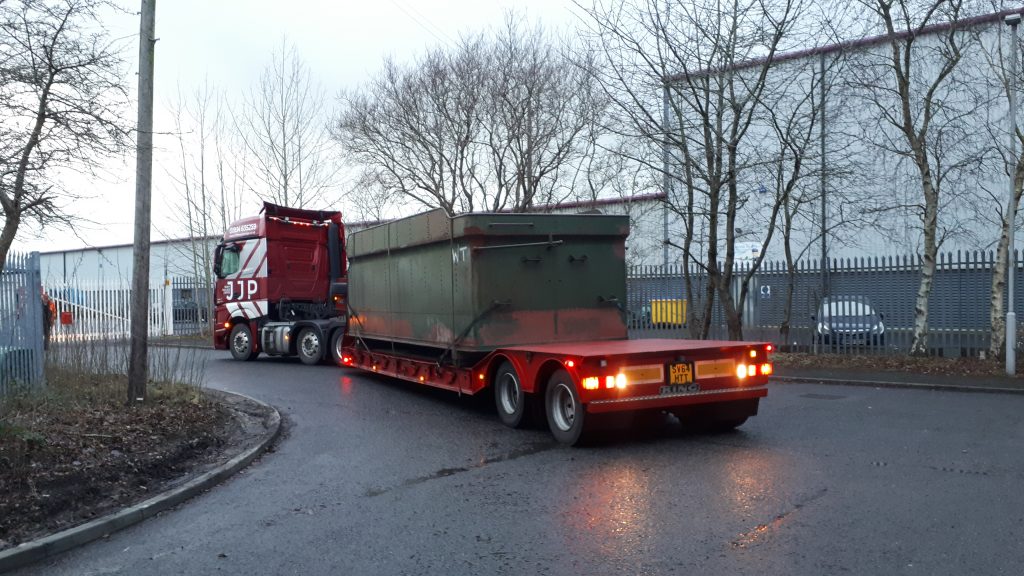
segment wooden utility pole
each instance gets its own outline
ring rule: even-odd
[[[131,332],[131,345],[128,376],[128,404],[145,401],[148,376],[148,340],[151,204],[153,129],[153,87],[155,48],[155,0],[142,0],[139,48],[137,144],[136,193],[134,235],[133,271],[130,326]]]

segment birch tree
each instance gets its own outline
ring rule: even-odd
[[[982,226],[999,229],[994,259],[990,295],[990,334],[989,355],[994,358],[1004,357],[1006,350],[1006,296],[1009,249],[1010,211],[1018,212],[1024,186],[1024,135],[1017,125],[1007,129],[1008,119],[998,118],[985,124],[993,146],[995,165],[993,172],[1004,174],[1004,179],[997,180],[996,186],[981,185],[980,191],[987,196],[988,202],[979,203],[976,211]],[[1010,91],[1021,87],[1020,64],[1018,60],[1018,77],[1012,77],[1010,69],[1010,58],[1011,42],[1017,41],[1018,58],[1020,58],[1020,40],[1010,37],[1011,28],[999,22],[993,25],[1001,28],[997,41],[983,49],[989,73],[978,79],[980,83],[989,85],[994,96],[991,106],[994,110],[1009,109]],[[1018,148],[1016,155],[1010,151],[1011,138]],[[1012,197],[1007,191],[1008,184],[1012,190]],[[997,3],[993,3],[993,8],[1002,8]]]
[[[980,162],[979,153],[970,147],[971,139],[965,120],[973,106],[953,78],[967,51],[975,47],[974,35],[958,25],[971,8],[965,0],[860,0],[864,10],[875,18],[888,37],[880,49],[863,51],[856,66],[851,66],[852,82],[879,119],[865,136],[885,153],[907,161],[914,171],[919,194],[910,207],[920,219],[922,238],[920,280],[915,299],[915,316],[910,354],[920,355],[928,352],[928,303],[934,280],[938,250],[948,228],[940,228],[940,211],[948,196],[956,193],[956,178]],[[922,37],[926,29],[936,25],[943,26],[934,33]]]

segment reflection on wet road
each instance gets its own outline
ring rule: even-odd
[[[692,436],[671,423],[655,434],[617,432],[594,447],[571,449],[553,444],[546,429],[511,430],[500,426],[489,399],[476,400],[348,370],[276,360],[236,363],[214,353],[206,364],[209,384],[253,396],[279,407],[290,425],[277,450],[226,483],[171,512],[20,573],[49,575],[114,574],[588,574],[1017,574],[1024,560],[1024,459],[1015,456],[1024,444],[1024,397],[789,384],[773,386],[758,415],[736,433]]]

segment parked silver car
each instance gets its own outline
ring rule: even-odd
[[[884,315],[878,313],[866,296],[831,296],[823,299],[818,309],[817,315],[811,319],[815,320],[817,340],[823,345],[884,346],[885,330]]]

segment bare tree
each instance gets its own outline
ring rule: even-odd
[[[528,29],[523,17],[508,13],[504,27],[493,40],[487,64],[487,108],[482,127],[496,191],[488,206],[492,210],[508,209],[522,211],[536,204],[554,204],[574,194],[575,176],[595,153],[595,140],[602,134],[597,128],[608,107],[608,101],[594,78],[595,55],[584,51],[570,52],[572,48],[538,26]]]
[[[993,149],[993,172],[1003,174],[1005,179],[996,179],[995,186],[982,182],[978,187],[984,200],[973,204],[977,218],[984,229],[998,229],[990,295],[990,332],[989,355],[994,358],[1002,357],[1006,351],[1006,310],[1005,303],[1009,254],[1010,204],[1018,214],[1024,183],[1024,135],[1017,125],[1008,130],[1006,119],[992,119],[984,123]],[[1018,41],[1018,51],[1020,39],[1004,39],[1002,32],[1002,22],[992,24],[1000,32],[996,42],[980,44],[987,65],[976,80],[979,85],[988,87],[993,99],[985,109],[1003,110],[1003,102],[1009,102],[1009,95],[1014,83],[1020,87],[1019,67],[1017,78],[1011,78],[1009,67],[1009,42]],[[1014,174],[1012,182],[1013,199],[1008,201],[1007,184],[1011,170]],[[1017,155],[1013,156],[1008,146],[1012,137],[1018,145]],[[992,2],[992,7],[999,11],[1001,2]]]
[[[44,225],[74,225],[63,208],[78,195],[59,179],[59,172],[66,169],[93,174],[110,156],[122,153],[127,142],[123,112],[127,102],[121,47],[112,41],[102,27],[98,12],[108,4],[100,0],[13,0],[0,4],[0,130],[0,199],[4,220],[0,241],[0,271],[20,226],[25,218],[34,218]]]
[[[804,62],[801,68],[789,74],[779,74],[784,85],[777,88],[790,97],[776,100],[763,108],[763,123],[772,129],[765,137],[772,141],[771,148],[777,150],[777,155],[766,163],[765,168],[775,196],[780,205],[779,226],[786,268],[786,281],[780,337],[783,342],[788,342],[796,280],[797,261],[826,231],[818,227],[819,234],[805,234],[809,241],[803,246],[795,245],[794,234],[803,221],[813,220],[814,206],[822,191],[816,185],[826,168],[823,164],[823,158],[816,146],[824,118],[823,101],[841,60],[841,55],[824,55],[820,57],[823,64],[819,73],[808,70],[814,66],[813,60]],[[825,70],[824,61],[829,61],[829,69]]]
[[[933,283],[938,249],[951,227],[940,227],[940,211],[956,188],[956,179],[978,165],[982,159],[978,150],[971,147],[971,134],[965,119],[974,107],[964,86],[955,82],[954,73],[975,43],[974,35],[959,24],[971,7],[966,0],[860,0],[863,7],[875,17],[888,38],[880,49],[860,51],[856,66],[851,66],[852,82],[870,107],[877,112],[878,122],[867,129],[865,137],[885,153],[907,161],[913,168],[919,195],[904,206],[897,200],[882,209],[909,207],[920,219],[923,238],[920,281],[916,297],[911,354],[926,354],[928,349],[928,303]],[[921,35],[935,25],[941,26],[933,34]]]
[[[767,0],[671,2],[652,0],[609,2],[598,0],[585,10],[590,20],[594,39],[605,57],[600,76],[607,94],[614,100],[619,120],[617,134],[638,142],[635,159],[662,175],[669,193],[668,204],[684,224],[677,247],[682,250],[686,298],[700,304],[687,306],[687,320],[693,337],[708,337],[714,302],[722,302],[730,338],[742,338],[742,315],[748,282],[758,268],[774,233],[786,191],[783,185],[765,207],[756,208],[762,216],[762,253],[741,272],[737,269],[737,215],[750,207],[749,187],[765,174],[766,157],[781,157],[752,143],[763,140],[764,127],[755,127],[763,110],[772,107],[785,91],[768,79],[778,52],[806,41],[799,25],[807,4],[798,0]]]
[[[482,150],[478,140],[483,104],[483,60],[480,39],[467,39],[453,52],[435,48],[409,66],[403,66],[390,59],[385,60],[383,70],[360,90],[343,92],[340,97],[341,111],[334,124],[334,136],[352,163],[373,174],[372,179],[382,185],[389,193],[407,197],[418,205],[443,208],[449,213],[472,211],[482,195],[484,173],[480,170]]]
[[[172,219],[183,231],[188,243],[174,246],[189,264],[188,275],[200,281],[198,288],[205,301],[198,302],[206,309],[211,308],[214,283],[212,274],[213,238],[225,233],[230,222],[240,217],[243,200],[241,184],[244,154],[244,150],[235,150],[224,142],[230,142],[230,123],[223,94],[206,81],[193,92],[186,95],[179,90],[177,101],[171,104],[178,159],[176,166],[167,170],[169,178],[175,189],[164,194]]]
[[[236,117],[236,126],[247,151],[251,169],[246,171],[248,187],[262,199],[289,206],[302,207],[324,201],[335,187],[338,170],[328,127],[329,113],[324,110],[326,94],[299,55],[296,48],[282,39],[281,48],[272,54],[271,62],[265,69],[257,86],[251,90]]]
[[[599,124],[593,119],[602,114],[603,99],[589,70],[575,64],[588,61],[570,53],[566,43],[537,26],[528,30],[522,18],[511,13],[500,32],[463,38],[454,48],[435,48],[406,66],[387,59],[382,70],[367,86],[340,94],[341,111],[334,125],[334,135],[350,161],[366,173],[387,192],[426,207],[440,207],[453,214],[481,209],[519,211],[571,197],[586,187],[582,168],[593,155]]]

